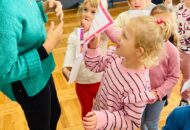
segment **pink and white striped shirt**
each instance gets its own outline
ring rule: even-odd
[[[102,56],[99,52],[99,48],[95,49],[88,49],[85,56],[85,63],[88,68],[94,72],[100,72],[104,71],[104,73],[101,82],[100,88],[97,94],[95,103],[94,104],[93,109],[96,114],[97,118],[97,124],[96,129],[103,130],[120,130],[122,129],[133,130],[140,127],[142,115],[148,101],[154,99],[154,96],[150,92],[150,83],[147,69],[137,70],[127,68],[122,65],[123,58],[118,56],[114,53],[114,49],[108,50],[107,55]]]

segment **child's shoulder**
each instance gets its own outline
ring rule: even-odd
[[[169,41],[168,42],[167,40],[166,45],[168,49],[176,52],[177,51],[178,51],[177,47]]]
[[[180,119],[186,119],[183,117],[189,116],[190,114],[190,106],[186,106],[182,107],[179,107],[175,108],[173,112],[172,113],[174,116]]]
[[[119,17],[127,17],[128,14],[129,16],[129,11],[123,11],[125,12],[121,12],[118,16]]]
[[[175,57],[179,55],[179,51],[176,46],[175,47],[172,43],[168,41],[166,44],[166,52],[169,57],[172,56],[172,57],[175,56]]]

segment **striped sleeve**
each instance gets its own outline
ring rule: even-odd
[[[106,130],[117,129],[128,129],[133,130],[140,127],[142,115],[146,105],[145,103],[136,103],[138,104],[125,105],[124,109],[117,111],[109,112],[111,111],[95,111],[97,118],[97,124],[96,129],[102,129]]]
[[[114,53],[114,49],[111,49],[111,47],[108,51],[107,49],[107,54],[105,55],[101,55],[100,53],[100,49],[98,48],[96,49],[88,49],[85,55],[85,61],[86,67],[90,69],[92,71],[96,73],[104,71],[107,66],[114,60],[115,60],[116,56]]]
[[[106,34],[112,42],[117,43],[119,43],[120,38],[122,34],[122,30],[119,28],[114,27],[116,26],[110,26],[105,32]]]
[[[146,106],[147,102],[147,101],[152,100],[155,98],[149,91],[141,91],[143,92],[132,94],[132,93],[127,96],[128,97],[123,98],[123,107],[118,111],[112,111],[114,112],[106,111],[95,111],[95,112],[97,116],[97,124],[96,128],[99,129],[103,129],[107,130],[114,129],[128,129],[133,130],[136,128],[140,128],[141,121],[142,115]],[[136,98],[139,97],[141,98]]]

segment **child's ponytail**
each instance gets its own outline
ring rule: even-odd
[[[172,23],[168,20],[158,19],[157,18],[155,22],[160,26],[161,30],[161,35],[163,35],[163,39],[166,41],[169,39],[172,33]]]

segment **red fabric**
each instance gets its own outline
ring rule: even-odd
[[[76,92],[80,102],[82,111],[82,117],[83,117],[89,112],[92,110],[93,103],[93,99],[95,98],[100,85],[100,82],[92,84],[80,84],[76,83]]]

